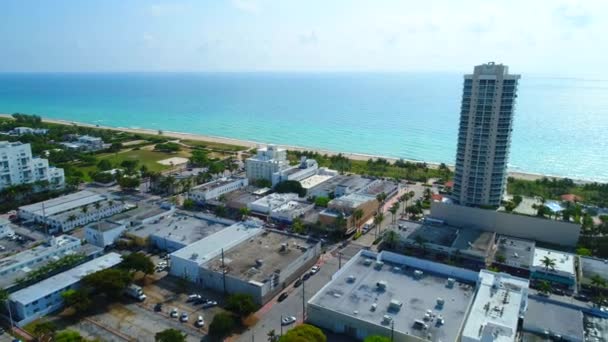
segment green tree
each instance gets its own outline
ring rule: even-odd
[[[293,232],[299,234],[304,233],[305,229],[305,227],[300,218],[295,218],[292,223],[292,228]]]
[[[327,207],[330,200],[330,198],[326,197],[316,197],[314,202],[316,207]]]
[[[126,173],[130,175],[134,174],[137,169],[137,167],[139,164],[139,160],[123,160],[120,165],[120,166],[124,168]]]
[[[591,277],[591,285],[597,289],[598,289],[606,287],[607,283],[607,281],[602,277],[598,274],[596,274]]]
[[[541,263],[544,267],[546,271],[553,270],[555,270],[556,262],[556,260],[551,258],[547,256],[545,256],[541,261]]]
[[[277,342],[279,338],[279,337],[274,329],[271,329],[267,334],[268,339],[266,340],[269,342]]]
[[[387,194],[383,192],[379,194],[377,194],[376,199],[378,203],[378,212],[381,212],[382,208],[386,199],[387,199]]]
[[[580,247],[576,249],[576,253],[577,255],[586,256],[591,256],[592,254],[591,250],[587,248],[583,247]]]
[[[48,321],[44,322],[41,322],[35,325],[33,332],[34,336],[38,342],[49,342],[54,341],[57,328],[52,322]]]
[[[133,271],[140,271],[147,275],[154,273],[155,267],[153,261],[146,255],[142,253],[132,253],[123,257],[123,260],[121,264],[121,268]]]
[[[117,298],[122,295],[123,291],[132,283],[132,277],[127,270],[109,268],[85,276],[82,280],[83,284],[100,292],[105,294],[110,297]]]
[[[327,338],[320,329],[314,326],[307,324],[302,324],[290,330],[279,339],[280,342],[326,342]]]
[[[379,212],[374,216],[373,221],[373,222],[375,226],[375,237],[377,238],[380,231],[380,229],[381,225],[384,220],[384,214],[381,212]]]
[[[12,312],[9,303],[9,299],[10,295],[9,292],[4,289],[0,289],[0,304],[4,304],[5,306],[6,311],[8,312],[11,326],[11,328],[13,327],[12,314]]]
[[[183,203],[183,208],[186,210],[192,210],[196,207],[196,203],[193,199],[187,198],[189,199],[185,199]]]
[[[214,210],[214,214],[219,217],[225,217],[227,214],[227,210],[225,206],[223,205],[217,205]]]
[[[73,289],[67,290],[61,294],[66,306],[72,307],[79,313],[83,313],[89,310],[92,306],[92,302],[90,298],[90,292],[85,288],[81,288],[77,290]]]
[[[396,215],[398,211],[399,207],[399,203],[394,203],[394,204],[389,210],[389,211],[391,214],[391,220],[393,224],[396,222]]]
[[[366,337],[363,342],[390,342],[390,340],[388,337],[377,335],[372,335],[367,337]]]
[[[107,159],[101,159],[97,164],[97,168],[102,171],[107,171],[113,169],[112,163]]]
[[[495,260],[500,263],[504,263],[506,261],[506,257],[505,256],[501,254],[497,254],[495,257]]]
[[[119,152],[123,147],[124,146],[120,143],[116,142],[114,144],[113,142],[109,148],[108,147],[108,152],[115,153]]]
[[[81,336],[77,331],[71,330],[64,330],[57,332],[55,335],[54,342],[86,342],[86,339]]]
[[[364,214],[363,210],[359,208],[354,211],[352,215],[354,220],[355,227],[358,229],[360,225],[360,222],[359,222],[364,215]]]
[[[542,293],[547,294],[551,292],[552,288],[551,284],[547,281],[541,281],[538,286],[539,291]]]
[[[203,167],[207,165],[208,165],[209,161],[206,151],[200,150],[196,149],[198,150],[192,150],[190,159],[189,160],[190,163],[195,166]]]
[[[258,307],[255,303],[252,296],[248,294],[237,293],[229,296],[226,302],[226,309],[232,312],[239,317],[245,317],[256,311]]]
[[[289,180],[278,183],[274,188],[277,193],[296,193],[301,197],[305,196],[306,194],[306,189],[304,189],[300,183],[301,182],[290,180]]]
[[[399,235],[396,231],[392,230],[389,230],[383,237],[383,239],[385,243],[389,248],[394,249],[396,246],[399,239]]]
[[[187,335],[178,330],[174,329],[167,329],[162,331],[155,334],[155,341],[158,342],[184,342],[186,341],[186,337]]]
[[[219,340],[230,335],[237,326],[237,322],[233,314],[224,312],[215,315],[209,327],[209,335]]]
[[[130,191],[134,190],[140,186],[140,179],[136,177],[123,176],[118,179],[118,183],[122,190],[129,191]]]
[[[245,207],[241,208],[240,207],[239,212],[242,221],[246,220],[251,213],[251,210],[249,208]]]

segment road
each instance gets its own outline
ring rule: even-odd
[[[324,254],[320,260],[321,268],[319,272],[311,277],[302,285],[295,289],[291,283],[286,290],[290,295],[282,302],[277,302],[276,297],[259,310],[256,315],[259,319],[256,325],[241,335],[236,341],[248,342],[255,341],[268,341],[267,335],[269,331],[274,329],[277,334],[281,334],[281,316],[295,316],[297,319],[297,324],[302,322],[303,318],[302,292],[305,290],[305,303],[326,284],[330,281],[331,277],[338,269],[339,260],[336,256],[329,254]],[[296,325],[294,324],[283,328],[283,332]],[[343,255],[342,260],[342,265],[348,260]]]

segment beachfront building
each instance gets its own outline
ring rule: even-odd
[[[210,200],[216,199],[225,194],[238,190],[247,186],[248,182],[248,178],[221,178],[192,188],[188,193],[189,198],[199,203],[204,203]]]
[[[547,281],[553,284],[553,286],[562,287],[568,289],[573,289],[576,283],[575,255],[565,252],[564,252],[536,247],[534,251],[533,262],[531,272],[531,279],[537,281]]]
[[[13,318],[20,327],[49,313],[56,311],[63,307],[64,302],[61,294],[67,290],[79,288],[81,279],[87,275],[99,271],[116,266],[123,260],[119,253],[110,253],[58,274],[11,294],[9,300],[12,312]]]
[[[77,192],[41,202],[19,207],[18,211],[18,215],[22,220],[40,223],[47,224],[51,233],[59,231],[66,232],[80,226],[112,216],[124,210],[125,206],[121,201],[108,199],[103,196],[87,190]]]
[[[511,135],[519,75],[509,74],[507,66],[491,62],[486,64],[475,66],[473,74],[465,75],[462,100],[455,170],[453,194],[455,200],[464,206],[496,206],[500,205],[506,182],[508,157],[511,141]]]
[[[102,139],[98,137],[88,136],[87,134],[82,136],[77,136],[75,140],[73,141],[62,142],[61,145],[68,149],[84,151],[88,151],[92,152],[101,150],[106,147]]]
[[[47,129],[36,128],[24,127],[16,127],[10,131],[9,134],[19,136],[31,134],[34,135],[45,135],[47,134],[49,130]]]
[[[62,189],[65,184],[64,169],[49,166],[48,160],[32,156],[31,145],[27,143],[0,141],[0,190],[10,186],[40,182],[48,182],[51,189]]]
[[[319,169],[318,164],[315,160],[307,158],[303,156],[299,164],[289,167],[283,169],[273,173],[271,182],[273,186],[281,182],[286,181],[301,181],[314,175],[316,175]]]
[[[246,173],[248,179],[251,183],[257,180],[266,180],[272,183],[273,174],[289,167],[289,163],[287,159],[287,151],[274,145],[270,145],[264,148],[259,148],[256,155],[247,159],[245,163]]]

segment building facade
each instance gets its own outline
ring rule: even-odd
[[[105,220],[106,221],[100,221],[86,226],[85,231],[85,238],[87,242],[91,244],[99,247],[104,248],[113,244],[118,240],[126,229],[126,225]]]
[[[318,164],[315,160],[311,159],[306,159],[306,157],[302,157],[300,164],[286,168],[277,172],[273,173],[272,178],[272,185],[274,186],[279,183],[285,181],[300,181],[310,177],[316,174],[319,169]]]
[[[206,183],[195,187],[189,191],[188,196],[191,199],[199,203],[203,203],[210,200],[219,198],[220,196],[245,187],[248,185],[248,179],[244,178],[223,178],[221,179]]]
[[[475,66],[473,74],[465,75],[462,100],[453,191],[454,199],[464,206],[496,206],[500,205],[506,182],[508,157],[511,141],[511,135],[519,75],[509,74],[507,66],[491,62],[483,65]]]
[[[37,182],[48,182],[51,189],[60,189],[64,187],[65,183],[64,169],[49,166],[48,160],[32,156],[31,148],[30,144],[25,144],[18,142],[12,142],[2,141],[0,144],[0,190],[10,186],[22,184],[31,184]]]
[[[287,152],[285,149],[279,148],[273,145],[269,145],[268,147],[258,149],[256,156],[248,158],[245,163],[246,174],[249,181],[262,180],[266,180],[272,183],[273,174],[289,167],[289,163],[287,159]]]

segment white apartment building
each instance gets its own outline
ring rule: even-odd
[[[59,189],[64,187],[65,183],[64,170],[60,168],[50,167],[47,159],[44,159],[32,156],[31,148],[30,144],[25,144],[18,142],[14,142],[0,141],[0,190],[10,186],[22,184],[29,184],[41,181],[47,181],[52,189]]]
[[[509,74],[507,65],[491,63],[475,66],[473,74],[465,75],[464,82],[461,109],[453,193],[454,199],[462,205],[469,206],[500,205],[506,182],[508,157],[511,143],[511,135],[519,75]]]
[[[92,222],[97,221],[121,212],[125,209],[125,205],[119,200],[108,200],[105,197],[90,191],[85,190],[78,192],[41,202],[19,207],[18,212],[18,216],[24,220],[28,220],[40,223],[45,223],[49,225],[49,232],[53,232],[60,231],[65,232]]]
[[[279,148],[273,145],[269,145],[268,147],[258,149],[256,156],[248,158],[245,162],[246,174],[249,181],[264,179],[272,182],[273,174],[289,167],[289,163],[287,159],[287,152],[284,148]]]
[[[188,197],[196,202],[203,203],[210,200],[216,199],[223,195],[245,187],[248,185],[248,179],[244,178],[222,178],[195,187],[190,190],[188,194]]]
[[[299,197],[298,194],[292,193],[272,193],[253,202],[248,203],[247,206],[251,211],[263,214],[270,214],[274,210],[286,204],[291,201],[297,201]]]

